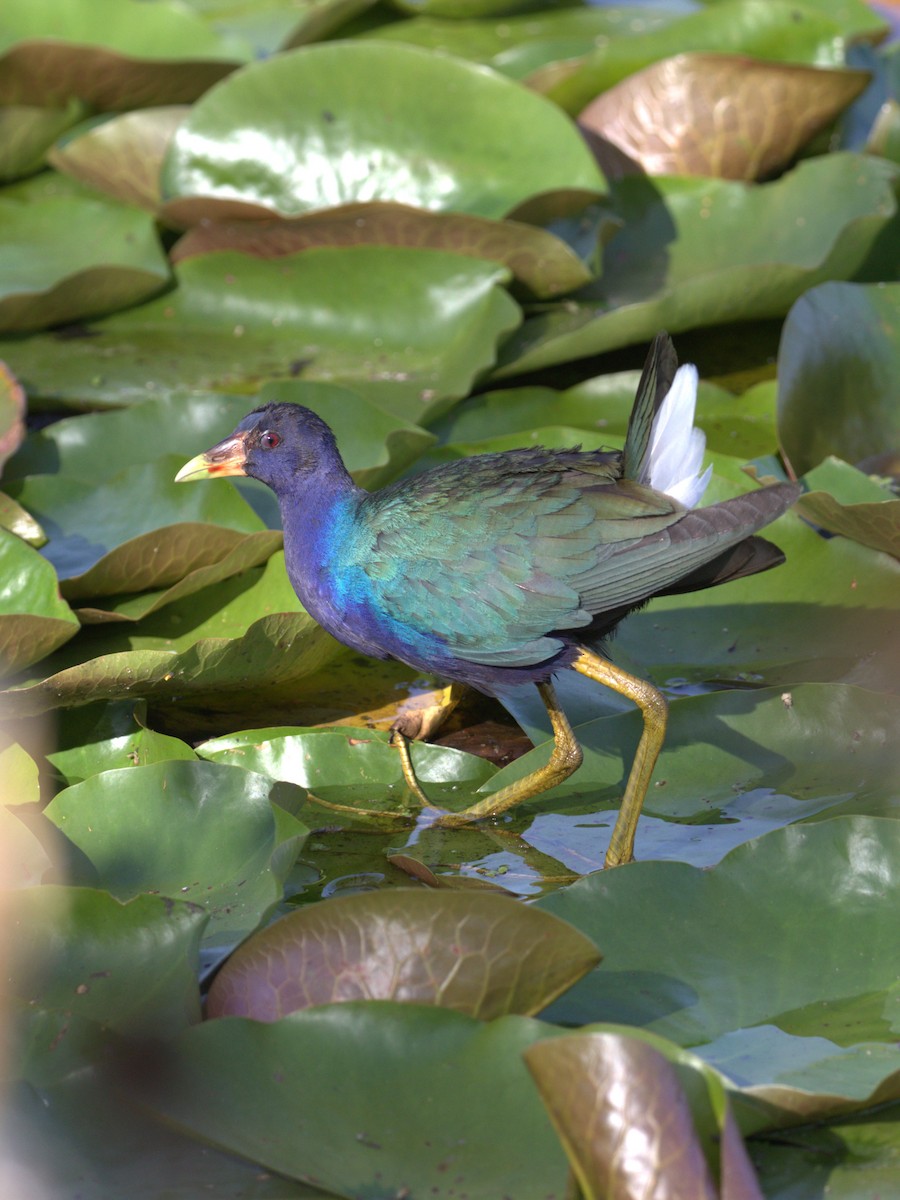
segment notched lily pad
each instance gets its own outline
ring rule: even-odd
[[[768,177],[789,162],[801,148],[862,92],[870,80],[869,72],[770,62],[739,56],[712,54],[688,54],[662,60],[629,77],[591,102],[579,115],[579,121],[608,176],[638,172],[650,175],[696,175],[749,180]]]
[[[811,489],[803,494],[796,506],[800,515],[828,532],[850,538],[874,549],[900,558],[900,501],[873,479],[841,460],[830,457],[807,475],[804,482]]]
[[[203,222],[187,232],[171,250],[173,262],[218,250],[233,250],[263,258],[276,258],[321,245],[336,246],[370,244],[430,248],[496,262],[510,269],[516,281],[537,297],[547,298],[576,289],[589,281],[592,273],[565,243],[546,230],[514,221],[497,221],[469,214],[432,212],[382,200],[364,204],[350,204],[290,219]]]
[[[309,830],[274,800],[276,795],[298,808],[303,798],[299,790],[254,773],[206,762],[172,759],[142,766],[103,771],[59,793],[46,810],[47,817],[85,854],[96,874],[96,882],[124,902],[144,892],[199,904],[211,917],[202,939],[203,949],[228,950],[252,932],[281,897],[284,880]]]
[[[175,130],[190,110],[187,106],[171,105],[123,113],[101,123],[91,122],[86,129],[73,129],[49,151],[48,160],[51,165],[99,192],[118,200],[155,213],[161,202],[159,176],[165,154]]]
[[[348,896],[302,909],[277,921],[245,943],[219,972],[209,993],[208,1016],[247,1016],[271,1022],[299,1009],[347,1000],[394,1000],[452,1008],[486,1021],[510,1013],[529,1015],[540,1010],[601,959],[592,942],[563,923],[539,920],[537,911],[498,894],[392,889]]]

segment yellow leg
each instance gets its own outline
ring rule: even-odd
[[[665,697],[649,683],[633,676],[590,651],[582,649],[572,666],[581,674],[631,699],[641,710],[643,718],[643,730],[626,786],[606,857],[605,867],[615,866],[631,861],[637,825],[652,773],[664,741],[667,721],[667,703]]]
[[[554,736],[554,747],[550,759],[546,765],[464,810],[456,813],[443,812],[434,823],[440,827],[451,828],[463,826],[475,821],[500,815],[521,802],[562,782],[576,770],[582,761],[582,753],[550,682],[536,685],[550,715]],[[426,807],[434,807],[426,798],[415,778],[409,753],[408,743],[401,732],[394,730],[391,741],[400,751],[404,777],[408,786]]]
[[[391,729],[390,736],[390,745],[397,749],[400,756],[402,775],[407,786],[423,807],[430,808],[435,807],[428,799],[422,789],[416,777],[411,759],[410,746],[410,739],[400,727],[396,726]]]

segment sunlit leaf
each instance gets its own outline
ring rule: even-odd
[[[34,549],[14,534],[0,527],[0,675],[15,672],[46,656],[73,636],[78,630],[77,618],[59,594],[57,576],[52,566]]]
[[[101,772],[62,791],[46,809],[46,816],[85,854],[96,874],[96,881],[120,900],[129,900],[144,892],[200,905],[210,916],[202,941],[203,950],[229,950],[252,932],[281,897],[283,881],[309,831],[284,809],[272,806],[279,787],[263,776],[206,762],[171,760]],[[286,798],[293,789],[280,785]]]
[[[900,558],[900,501],[872,478],[841,460],[830,457],[805,476],[805,483],[811,489],[800,498],[797,511],[817,526]]]
[[[84,129],[74,129],[49,152],[48,160],[57,170],[70,175],[107,196],[155,213],[160,203],[159,174],[165,153],[174,131],[190,109],[185,106],[161,106],[122,114],[101,123],[92,122]]]
[[[145,727],[136,723],[132,732],[101,740],[88,742],[49,754],[48,761],[62,774],[67,784],[75,784],[102,772],[123,768],[143,766],[178,759],[195,761],[197,757],[189,745],[180,740]]]
[[[716,54],[688,54],[662,60],[633,75],[594,99],[579,115],[579,125],[586,131],[607,174],[643,172],[649,175],[695,175],[748,180],[764,178],[786,165],[810,138],[833,119],[865,89],[870,77],[866,71],[839,70]]]
[[[830,66],[843,66],[844,41],[839,25],[826,13],[807,7],[800,8],[783,0],[724,0],[693,12],[659,29],[611,39],[584,57],[571,63],[553,64],[529,77],[529,84],[548,95],[569,112],[576,113],[600,93],[655,61],[685,52],[731,53],[772,60]]]
[[[618,1020],[645,1027],[717,1059],[715,1041],[732,1032],[775,1024],[800,1005],[843,1000],[894,986],[898,943],[891,899],[898,892],[897,861],[900,827],[896,821],[854,817],[779,830],[735,850],[710,872],[675,863],[639,863],[591,877],[540,901],[538,906],[560,915],[604,943],[604,963],[551,1008],[550,1015],[564,1021]],[[812,1019],[804,1027],[804,1037],[745,1039],[740,1073],[757,1087],[764,1082],[802,1086],[797,1054],[806,1073],[818,1058],[817,1091],[864,1101],[883,1078],[894,1076],[900,1083],[900,1061],[892,1033],[873,1056],[868,1042],[849,1049],[844,1056],[830,1039],[827,1006],[817,1032]],[[734,1063],[722,1067],[734,1077]]]
[[[427,209],[449,210],[498,219],[531,194],[574,186],[602,191],[604,180],[574,125],[553,105],[499,75],[462,61],[398,44],[344,41],[302,48],[244,68],[198,103],[176,133],[162,174],[167,216],[193,224],[199,216],[292,215],[359,201],[383,199]],[[451,97],[452,120],[448,120],[447,97]],[[378,105],[370,103],[373,90],[379,95]]]

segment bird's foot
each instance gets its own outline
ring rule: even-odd
[[[400,718],[392,726],[389,739],[390,745],[396,749],[400,755],[401,769],[404,781],[423,808],[438,813],[439,809],[429,801],[416,777],[411,758],[410,745],[410,737],[416,735],[408,733],[409,725],[408,719]]]

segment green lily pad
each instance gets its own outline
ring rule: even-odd
[[[0,578],[4,579],[0,593],[0,675],[16,672],[41,659],[71,638],[79,629],[77,618],[59,594],[56,572],[41,554],[12,533],[0,527]]]
[[[379,1001],[330,1005],[296,1013],[272,1024],[240,1018],[210,1021],[180,1040],[168,1062],[167,1078],[156,1086],[134,1080],[128,1091],[174,1126],[286,1175],[344,1195],[395,1195],[407,1187],[411,1196],[445,1192],[450,1186],[474,1200],[513,1196],[518,1200],[563,1200],[567,1163],[520,1055],[537,1038],[553,1034],[552,1028],[524,1017],[508,1017],[484,1024],[462,1014],[433,1007]]]
[[[900,1106],[893,1105],[867,1117],[804,1129],[789,1137],[777,1136],[769,1140],[758,1138],[750,1142],[749,1149],[766,1196],[772,1200],[800,1200],[816,1190],[834,1200],[871,1200],[871,1196],[889,1195],[894,1186],[900,1164]]]
[[[17,811],[21,806],[37,804],[40,800],[38,765],[20,744],[12,742],[0,749],[0,789],[3,799],[0,809],[0,842],[2,849],[0,860],[0,876],[4,888],[32,887],[40,884],[52,861],[43,844],[25,822],[19,819]]]
[[[48,761],[61,773],[67,784],[76,784],[103,772],[117,769],[142,766],[179,759],[196,762],[197,756],[187,743],[143,726],[136,721],[133,732],[77,745],[48,754]]]
[[[20,1170],[28,1178],[39,1178],[52,1196],[77,1195],[82,1200],[94,1200],[127,1195],[133,1200],[156,1200],[161,1195],[184,1198],[207,1191],[221,1200],[326,1200],[319,1190],[260,1171],[258,1166],[215,1150],[209,1146],[171,1130],[121,1100],[100,1072],[87,1069],[49,1088],[36,1089],[24,1083],[10,1089],[4,1103],[4,1124],[10,1148],[6,1152],[5,1171]]]
[[[431,250],[362,246],[311,250],[276,261],[261,261],[230,252],[184,261],[176,271],[180,286],[167,296],[93,324],[88,337],[64,340],[52,335],[2,343],[2,350],[34,399],[77,406],[115,407],[152,398],[168,389],[255,393],[267,379],[363,382],[376,393],[379,386],[401,392],[416,423],[470,388],[474,379],[493,364],[497,339],[518,324],[521,313],[502,287],[508,273],[495,265]]]
[[[170,457],[128,468],[101,486],[62,475],[33,476],[11,487],[15,499],[42,521],[49,538],[42,552],[62,578],[64,595],[71,600],[136,592],[177,583],[189,572],[218,562],[249,536],[262,532],[263,551],[270,554],[278,542],[269,531],[261,531],[262,522],[236,491],[178,487],[173,479],[182,458]]]
[[[30,435],[9,463],[3,478],[14,479],[36,474],[61,474],[96,484],[140,463],[153,463],[164,455],[179,455],[182,460],[224,438],[256,404],[284,400],[312,407],[334,428],[346,466],[362,486],[373,487],[391,479],[418,458],[434,439],[430,433],[385,411],[357,391],[331,384],[287,380],[264,386],[258,397],[209,394],[163,396],[130,408],[64,418]],[[259,495],[270,496],[269,490],[249,481],[240,481],[237,488],[259,512]],[[268,506],[278,522],[277,503],[272,499]],[[183,488],[172,494],[186,501]],[[220,502],[224,493],[215,489]]]
[[[82,128],[71,130],[49,153],[48,160],[56,169],[77,179],[97,191],[114,199],[155,213],[161,202],[159,175],[164,156],[175,130],[190,110],[187,106],[170,105],[124,113],[98,123],[95,119]]]
[[[87,888],[46,885],[12,893],[7,907],[11,955],[7,993],[15,1003],[18,1043],[13,1072],[38,1084],[51,1083],[95,1060],[110,1033],[140,1038],[169,1038],[200,1017],[196,964],[200,936],[208,918],[199,906],[156,896],[140,896],[124,905],[106,892]]]
[[[422,208],[499,218],[533,194],[564,188],[604,189],[604,180],[576,128],[556,107],[504,77],[464,61],[397,44],[347,41],[301,48],[244,68],[196,104],[176,133],[162,174],[167,216],[193,224],[201,216],[292,215],[354,202],[382,199]],[[375,90],[380,98],[377,107],[370,103]]]
[[[591,272],[565,242],[544,229],[511,220],[498,221],[462,213],[431,212],[383,200],[360,204],[349,204],[292,218],[264,220],[211,221],[192,228],[172,249],[174,263],[196,255],[230,249],[264,258],[277,258],[320,245],[352,245],[371,244],[430,248],[496,262],[508,268],[517,282],[538,298],[549,298],[576,289],[591,280]]]
[[[594,945],[572,929],[506,897],[487,892],[447,893],[418,889],[395,889],[347,896],[301,909],[277,921],[245,942],[217,974],[208,997],[208,1017],[247,1016],[268,1022],[316,1005],[355,1000],[392,1000],[452,1008],[486,1021],[512,1012],[529,1016],[545,1006],[600,961]]]
[[[57,0],[7,0],[0,29],[0,103],[60,107],[75,98],[97,110],[122,109],[157,104],[190,103],[239,64],[232,56],[239,47],[222,41],[202,18],[185,7],[166,2],[147,5],[127,0],[72,0],[61,13]]]
[[[568,112],[577,113],[596,96],[655,61],[685,52],[727,53],[772,60],[842,67],[845,43],[840,26],[827,13],[808,8],[799,8],[782,0],[725,0],[691,13],[659,29],[610,39],[578,61],[552,65],[528,78],[529,85],[548,95]]]
[[[83,107],[75,100],[67,106],[60,108],[10,104],[0,107],[0,183],[31,174],[43,165],[48,149],[63,132],[78,122],[83,114]]]
[[[300,680],[317,672],[338,650],[338,644],[299,607],[285,572],[283,552],[272,556],[264,568],[256,568],[173,603],[135,625],[121,623],[100,625],[84,630],[69,654],[51,659],[44,668],[47,676],[1,693],[5,708],[22,716],[69,705],[95,701],[149,697],[187,707],[195,705],[211,712],[235,711],[267,699],[292,697]]]
[[[0,263],[0,329],[7,332],[22,332],[94,316],[146,300],[166,286],[171,276],[151,218],[130,208],[100,199],[46,199],[25,203],[0,197]]]
[[[605,962],[552,1007],[547,1015],[562,1021],[620,1020],[641,1026],[715,1058],[717,1038],[752,1027],[779,1025],[783,1013],[894,987],[898,935],[890,897],[896,895],[900,826],[896,821],[854,817],[780,829],[735,850],[709,872],[676,863],[640,863],[589,878],[539,901],[538,906],[559,915],[603,942]],[[745,1041],[742,1074],[756,1082],[784,1081],[785,1049],[766,1036]],[[811,1015],[804,1027],[804,1037],[820,1034],[819,1060],[831,1064],[818,1072],[816,1091],[837,1093],[850,1068],[828,1036],[827,1008],[817,1032]],[[900,1059],[890,1034],[873,1066],[865,1066],[864,1099],[878,1080],[893,1076],[900,1084]],[[861,1043],[850,1058],[866,1065],[869,1043]],[[796,1036],[787,1039],[788,1054],[803,1046]]]
[[[172,759],[147,765],[104,771],[64,790],[49,804],[45,815],[85,854],[95,873],[97,883],[123,902],[144,892],[199,904],[210,916],[200,947],[205,955],[226,953],[255,929],[281,898],[283,883],[309,830],[274,800],[284,798],[298,807],[303,794],[288,785],[274,785],[266,776],[204,762]]]
[[[47,540],[46,535],[40,526],[29,513],[4,493],[0,493],[0,528],[9,531],[34,548],[39,548],[45,544]]]
[[[796,302],[785,321],[779,353],[778,429],[781,443],[796,472],[804,473],[832,454],[851,462],[900,446],[900,410],[896,402],[896,381],[900,366],[900,284],[855,285],[830,281],[808,292]]]
[[[896,209],[897,166],[882,160],[849,154],[835,154],[807,160],[779,179],[763,185],[673,177],[652,179],[627,177],[612,185],[612,210],[625,224],[605,246],[602,276],[566,305],[533,317],[506,344],[496,377],[540,368],[650,338],[662,327],[674,332],[702,325],[782,315],[802,293],[823,280],[848,277],[860,270],[877,247],[877,269],[884,270],[888,251],[877,239],[887,237]],[[827,207],[815,202],[822,194],[830,195]]]
[[[768,177],[789,163],[810,139],[839,115],[869,85],[868,71],[829,69],[797,63],[773,63],[734,54],[680,54],[648,66],[595,98],[579,115],[579,124],[596,150],[609,175],[617,161],[620,174],[640,171],[649,175],[691,175],[749,180]],[[727,97],[728,117],[723,113],[723,97]]]
[[[0,474],[4,473],[6,462],[21,444],[25,436],[26,400],[24,390],[14,375],[6,368],[5,364],[0,363]]]
[[[811,490],[803,494],[796,510],[817,526],[900,558],[900,502],[874,479],[839,459],[830,457],[805,476],[805,482]]]
[[[675,14],[664,6],[642,6],[637,11],[633,6],[556,8],[550,7],[514,14],[509,4],[498,18],[479,12],[470,19],[432,15],[423,15],[389,23],[362,33],[360,37],[407,43],[493,66],[504,73],[520,79],[522,72],[510,69],[510,62],[516,54],[528,49],[557,58],[554,48],[564,45],[571,53],[585,54],[594,47],[598,38],[622,36],[626,32],[664,27],[674,19]],[[422,12],[422,5],[416,5],[415,11]]]
[[[200,757],[216,762],[234,764],[307,787],[326,805],[347,806],[354,810],[378,812],[381,805],[393,811],[402,806],[407,790],[403,782],[399,754],[390,746],[386,734],[367,729],[337,728],[310,729],[279,727],[244,731],[212,739],[196,747]],[[412,751],[417,775],[423,784],[439,785],[428,789],[435,802],[445,802],[461,785],[475,790],[496,772],[484,759],[445,747],[417,742]]]

